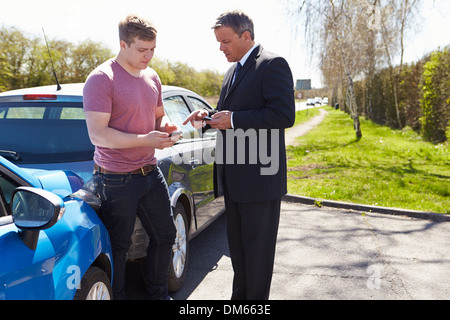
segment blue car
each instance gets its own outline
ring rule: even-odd
[[[113,267],[110,240],[106,229],[93,209],[98,208],[98,199],[87,191],[82,189],[84,181],[73,172],[56,170],[52,171],[25,169],[20,168],[0,156],[0,300],[7,299],[108,299],[112,298],[111,285]]]
[[[0,93],[0,155],[23,169],[35,169],[73,171],[86,182],[82,190],[95,192],[92,181],[94,147],[89,138],[83,108],[83,84],[64,84],[60,90],[56,90],[56,86],[48,86],[16,90]],[[162,95],[166,115],[182,130],[183,139],[179,140],[173,147],[162,150],[156,150],[155,156],[168,185],[175,224],[177,231],[173,249],[168,283],[170,292],[182,288],[187,275],[187,265],[190,253],[189,241],[203,230],[225,210],[223,197],[214,198],[213,163],[215,153],[216,133],[213,129],[203,132],[190,124],[182,125],[183,121],[192,111],[200,109],[212,109],[208,102],[196,93],[179,87],[163,86]],[[128,260],[136,261],[146,257],[149,239],[138,217],[132,238],[132,244],[127,254]],[[0,261],[2,261],[1,252],[2,248],[0,245]]]

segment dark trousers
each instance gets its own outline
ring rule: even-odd
[[[113,272],[113,293],[115,299],[125,299],[125,282],[126,254],[131,244],[131,237],[134,229],[136,214],[139,218],[150,239],[147,253],[145,278],[149,299],[166,299],[168,295],[167,279],[172,249],[176,235],[176,231],[171,210],[167,185],[160,170],[157,168],[146,176],[135,174],[126,174],[122,175],[97,173],[93,176],[102,202],[102,208],[101,217],[109,233],[111,241],[114,267]]]
[[[281,200],[268,201],[262,202],[240,203],[233,201],[224,187],[224,192],[227,221],[227,227],[228,241],[231,259],[234,272],[232,300],[266,300],[269,298],[274,262],[277,236],[280,216]]]

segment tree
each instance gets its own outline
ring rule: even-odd
[[[47,47],[41,43],[40,43],[38,39],[33,39],[29,41],[30,45],[28,49],[27,59],[23,66],[23,72],[26,76],[25,75],[23,86],[26,87],[31,87],[38,86],[44,83],[48,83],[53,80],[52,73],[51,64],[47,49]],[[53,53],[54,59],[55,57],[55,53]]]
[[[420,0],[404,0],[400,1],[396,0],[389,0],[386,5],[382,6],[380,10],[381,14],[380,25],[380,33],[385,54],[386,61],[388,65],[390,73],[390,79],[394,97],[394,102],[397,124],[399,128],[403,128],[403,124],[401,116],[399,97],[399,86],[401,79],[403,65],[404,49],[404,40],[407,29],[409,29],[411,21],[413,21],[416,11],[415,11],[420,3]],[[398,68],[393,65],[394,54],[400,51],[400,62]]]
[[[421,101],[423,116],[421,119],[422,127],[422,135],[425,140],[435,143],[445,142],[447,138],[446,135],[447,128],[450,124],[450,46],[442,51],[436,51],[432,56],[430,60],[425,64],[422,83],[421,87],[423,94]]]
[[[223,77],[224,76],[215,71],[207,70],[201,71],[199,72],[185,63],[179,62],[174,63],[154,57],[151,62],[150,65],[158,74],[161,80],[162,84],[178,86],[189,89],[203,96],[218,96],[220,93]]]
[[[319,53],[321,58],[321,67],[326,84],[334,90],[340,87],[338,94],[346,97],[346,104],[354,120],[357,137],[361,136],[359,130],[359,116],[363,113],[371,119],[383,119],[396,127],[402,128],[406,118],[400,95],[402,78],[404,44],[407,33],[414,26],[413,22],[418,13],[417,9],[422,0],[291,0],[289,9],[294,12],[295,24],[302,18],[305,26],[305,33],[311,44],[311,51],[315,54]],[[387,64],[388,72],[389,86],[380,81],[380,72]],[[354,79],[361,81],[359,91],[362,92],[363,99],[356,99]],[[401,64],[396,67],[394,62],[399,56]],[[339,83],[345,76],[346,88]],[[381,109],[385,114],[381,118]]]
[[[0,48],[0,92],[6,90],[7,82],[6,78],[10,78],[10,74],[9,74],[7,69],[8,67],[8,65],[6,57],[6,49],[1,47]]]
[[[30,36],[25,34],[16,28],[1,27],[0,32],[1,40],[0,45],[0,91],[29,87],[47,85],[55,83],[49,52],[42,36],[40,37]],[[54,63],[56,73],[60,82],[65,83],[84,82],[91,71],[102,62],[113,56],[110,50],[100,43],[89,40],[84,41],[77,45],[74,45],[64,40],[49,40],[50,53]]]
[[[110,50],[102,45],[101,43],[95,42],[89,39],[88,39],[73,47],[70,53],[71,69],[71,81],[76,82],[84,82],[91,71],[95,69],[99,65],[105,61],[113,56]]]
[[[22,68],[27,58],[27,50],[30,44],[28,39],[16,28],[7,29],[3,26],[0,30],[0,37],[2,40],[0,43],[0,52],[2,53],[3,67],[0,72],[1,72],[0,76],[5,84],[4,86],[6,89],[22,87],[25,76]]]
[[[156,57],[154,57],[151,61],[150,65],[158,74],[162,83],[167,85],[172,84],[175,82],[175,78],[176,78],[175,74],[171,68],[170,67],[169,61],[165,60],[162,60]]]
[[[337,69],[329,67],[335,62],[327,59],[338,59],[340,63],[340,72],[344,74],[347,80],[346,101],[352,118],[357,139],[361,139],[362,135],[359,118],[359,111],[355,96],[354,85],[354,78],[361,73],[363,62],[365,43],[367,32],[367,19],[363,14],[361,8],[361,1],[355,0],[304,0],[293,4],[297,6],[299,16],[303,15],[305,18],[305,32],[310,40],[312,51],[317,50],[312,46],[320,44],[322,45],[317,49],[325,54],[322,55],[323,65],[327,67],[327,71]],[[333,77],[338,80],[342,77]]]
[[[50,56],[43,36],[37,37],[27,35],[15,28],[0,27],[0,34],[1,40],[0,45],[0,92],[13,89],[55,84],[50,57],[51,55],[57,76],[60,83],[69,83],[84,82],[92,70],[105,61],[113,56],[112,52],[102,44],[88,39],[77,44],[73,44],[65,40],[48,40]],[[224,76],[215,71],[207,70],[199,72],[185,63],[179,62],[174,63],[164,60],[154,58],[150,64],[158,73],[163,84],[181,86],[192,90],[204,96],[219,96],[223,77]]]

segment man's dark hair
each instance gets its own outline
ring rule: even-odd
[[[247,15],[241,11],[237,10],[234,11],[226,12],[221,15],[217,18],[215,23],[211,29],[216,29],[223,26],[226,26],[231,28],[241,37],[244,32],[248,31],[251,35],[251,39],[254,40],[254,27],[252,19]]]

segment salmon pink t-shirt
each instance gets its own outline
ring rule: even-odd
[[[83,94],[84,111],[111,113],[109,127],[128,133],[145,134],[155,130],[155,113],[157,107],[162,107],[161,82],[156,72],[151,67],[141,71],[141,75],[137,77],[132,76],[116,60],[112,59],[107,61],[91,72],[85,83]],[[156,164],[155,149],[151,147],[144,147],[121,149],[115,149],[95,146],[94,160],[97,165],[107,170],[117,172],[130,172],[148,164]]]

